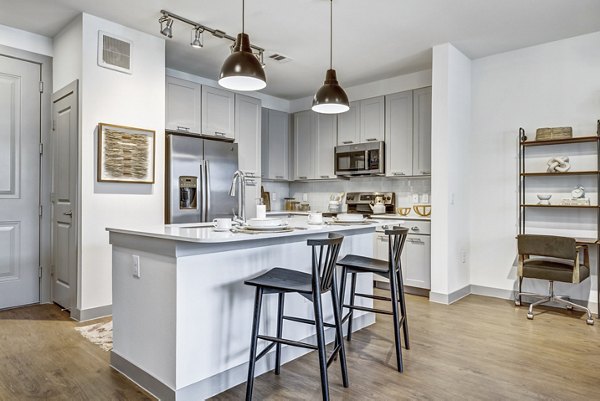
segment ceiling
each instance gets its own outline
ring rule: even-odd
[[[346,87],[430,68],[433,45],[450,42],[472,59],[600,30],[600,1],[596,0],[374,0],[334,0],[334,52],[333,61],[340,83]],[[293,61],[283,64],[267,61],[267,87],[262,92],[288,100],[312,95],[322,83],[329,60],[329,0],[246,0],[246,30],[253,44],[291,57]],[[55,35],[80,12],[86,12],[146,32],[159,36],[159,10],[164,9],[235,36],[241,30],[241,0],[0,0],[0,23],[51,37]],[[222,62],[228,54],[228,42],[206,34],[204,49],[197,50],[190,47],[190,28],[175,21],[173,39],[167,40],[166,66],[216,80]]]

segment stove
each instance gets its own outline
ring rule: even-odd
[[[395,213],[395,193],[391,192],[349,192],[346,196],[347,212],[352,213],[371,214],[373,213],[370,205],[374,204],[381,199],[385,205],[386,209],[386,213]]]

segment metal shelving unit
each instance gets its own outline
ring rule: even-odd
[[[596,176],[598,196],[600,202],[600,119],[597,122],[597,131],[595,136],[588,136],[554,140],[540,141],[528,141],[524,128],[519,128],[519,234],[524,234],[526,230],[526,223],[527,209],[534,208],[546,208],[549,210],[568,210],[577,209],[596,210],[596,219],[597,221],[595,238],[575,238],[579,243],[591,245],[600,245],[600,207],[598,204],[594,205],[547,205],[526,203],[525,196],[526,183],[528,177],[547,177],[547,179],[552,179],[549,177],[570,176],[574,177],[581,176]],[[597,160],[596,170],[576,171],[571,171],[560,173],[536,172],[525,172],[526,160],[526,149],[530,147],[545,146],[557,146],[576,143],[595,143]],[[598,249],[597,258],[598,301],[599,315],[600,317],[600,249]]]

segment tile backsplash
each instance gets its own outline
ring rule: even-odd
[[[311,210],[320,211],[326,211],[331,193],[344,192],[394,192],[396,196],[396,206],[410,206],[415,203],[431,203],[431,177],[394,178],[380,177],[357,177],[347,180],[334,180],[284,183],[286,182],[262,182],[266,192],[276,193],[276,202],[271,195],[272,210],[283,210],[283,198],[290,196],[302,201],[306,197],[311,206]]]

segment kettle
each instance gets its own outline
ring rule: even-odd
[[[369,204],[370,207],[374,215],[375,214],[385,214],[386,210],[386,207],[382,199],[383,198],[377,197],[375,200],[375,204]]]

